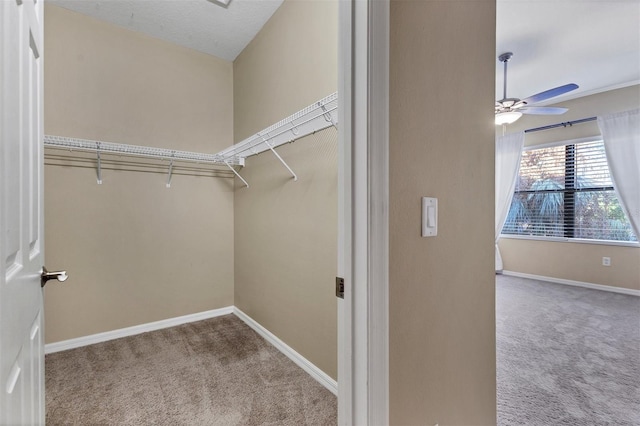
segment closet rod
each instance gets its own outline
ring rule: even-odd
[[[533,132],[545,130],[561,127],[570,127],[574,125],[574,124],[578,124],[597,120],[597,117],[593,116],[595,117],[591,117],[575,120],[555,124],[534,128],[525,130],[524,133],[528,133]]]
[[[223,166],[228,163],[235,165],[244,165],[237,160],[230,159],[226,160],[218,155],[151,147],[145,146],[130,145],[65,137],[46,135],[44,137],[44,145],[47,147],[94,152],[101,154],[105,153],[130,155],[167,160],[187,161],[203,163],[216,164]]]

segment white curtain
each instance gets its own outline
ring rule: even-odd
[[[640,239],[640,108],[629,111],[598,117],[597,122],[603,137],[607,160],[609,166],[614,187],[621,205],[629,220],[636,236]]]
[[[496,137],[495,150],[495,271],[502,271],[503,267],[502,259],[498,247],[498,242],[502,228],[506,220],[514,193],[516,183],[519,170],[524,142],[524,132],[517,132]]]

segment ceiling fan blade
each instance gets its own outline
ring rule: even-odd
[[[564,94],[573,90],[577,89],[579,86],[576,84],[571,83],[566,85],[560,86],[531,96],[521,101],[529,105],[539,102]]]
[[[553,107],[522,107],[517,110],[524,114],[539,115],[557,115],[565,113],[569,108]]]

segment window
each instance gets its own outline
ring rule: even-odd
[[[638,241],[617,199],[610,176],[602,140],[570,143],[549,147],[524,150],[514,196],[502,234],[544,237],[553,237],[578,239],[620,241]]]

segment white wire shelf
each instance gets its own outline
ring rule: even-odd
[[[235,161],[270,150],[281,145],[291,142],[331,126],[336,126],[338,122],[338,96],[337,92],[324,98],[248,138],[216,154],[231,163]]]
[[[221,157],[238,178],[248,187],[249,185],[230,164],[244,164],[245,158],[270,150],[290,173],[294,180],[298,180],[296,174],[275,150],[276,147],[286,144],[331,126],[337,127],[338,94],[336,92],[324,98],[288,117],[248,138],[216,154]]]
[[[322,99],[269,127],[247,139],[215,154],[210,154],[168,149],[65,137],[48,135],[44,135],[44,146],[53,148],[93,152],[97,153],[97,183],[102,184],[101,163],[101,154],[118,154],[160,159],[169,161],[167,187],[170,187],[171,178],[174,161],[187,161],[227,166],[248,188],[249,185],[236,170],[233,166],[245,166],[245,158],[267,151],[271,151],[297,181],[297,176],[285,161],[274,149],[279,146],[296,140],[332,126],[337,127],[338,117],[338,96],[337,92]]]
[[[242,165],[232,160],[227,160],[216,154],[210,154],[168,149],[115,143],[48,135],[44,135],[44,146],[72,150],[76,150],[100,153],[119,154],[130,155],[167,160],[192,161],[192,162],[205,163],[224,165],[228,163],[232,165]]]

